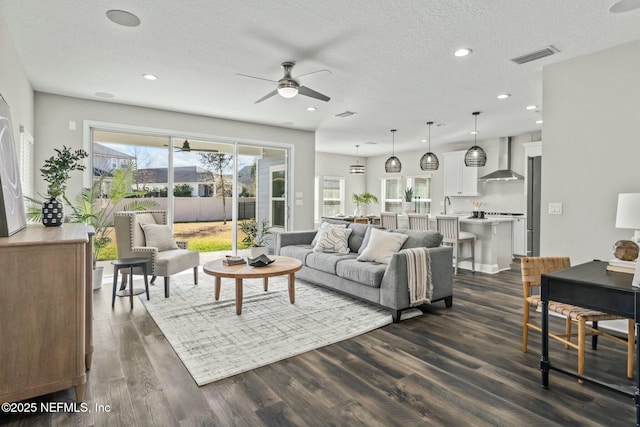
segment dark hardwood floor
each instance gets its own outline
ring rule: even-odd
[[[388,326],[358,337],[201,387],[197,386],[138,300],[132,313],[124,302],[111,311],[108,285],[95,292],[94,352],[93,367],[88,373],[86,400],[92,412],[0,416],[0,424],[23,426],[147,426],[554,426],[632,426],[635,422],[634,400],[588,384],[581,385],[568,376],[551,371],[551,388],[545,391],[540,385],[540,333],[531,331],[529,354],[521,351],[521,321],[522,289],[519,270],[512,270],[493,275],[462,271],[455,279],[453,307],[447,310],[442,301],[426,308],[423,316]],[[602,339],[597,351],[587,349],[586,370],[589,375],[633,389],[633,380],[626,379],[626,348]],[[554,364],[574,369],[577,364],[576,352],[551,341],[551,359]],[[73,390],[40,397],[34,401],[74,401]],[[95,404],[110,405],[110,412],[95,412]],[[552,326],[563,327],[559,319],[552,319]]]

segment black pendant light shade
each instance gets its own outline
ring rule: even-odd
[[[392,156],[387,159],[385,163],[385,171],[388,173],[397,173],[401,172],[401,163],[399,159],[395,155],[395,139],[394,135],[397,130],[392,128]]]
[[[429,129],[428,134],[428,152],[424,154],[420,160],[420,166],[421,170],[426,171],[434,171],[438,169],[439,165],[439,161],[435,153],[431,152],[430,141],[431,143],[431,137],[430,132],[431,126],[434,122],[427,122],[428,128]]]
[[[355,164],[353,164],[349,166],[349,170],[350,174],[355,175],[361,175],[365,174],[365,166],[360,164],[359,165],[358,153],[358,149],[359,145],[356,145],[357,155]]]
[[[481,112],[472,112],[475,118],[474,139],[474,146],[468,149],[465,155],[465,165],[468,167],[481,167],[485,166],[487,159],[486,152],[482,148],[477,145],[477,117]]]

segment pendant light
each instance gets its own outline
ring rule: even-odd
[[[477,118],[480,112],[472,112],[475,118],[474,139],[474,146],[468,149],[465,155],[465,165],[468,167],[481,167],[485,166],[487,159],[486,152],[482,148],[477,145]]]
[[[396,129],[392,129],[392,156],[387,159],[385,163],[385,171],[388,173],[399,173],[401,170],[401,163],[399,159],[395,155],[395,135]]]
[[[356,160],[355,164],[350,165],[349,170],[351,175],[361,175],[365,174],[365,166],[360,164],[359,165],[358,152],[359,145],[357,143],[356,148]]]
[[[428,128],[428,152],[424,154],[420,160],[420,166],[421,170],[426,171],[433,171],[438,170],[439,165],[439,161],[435,153],[431,152],[430,141],[431,143],[431,136],[430,132],[431,126],[434,123],[430,121],[431,122],[427,122]]]

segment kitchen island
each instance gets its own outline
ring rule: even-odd
[[[493,274],[503,270],[509,269],[512,261],[512,227],[513,219],[509,218],[494,218],[490,217],[481,219],[462,217],[459,219],[460,225],[460,230],[472,233],[476,235],[475,249],[475,267],[476,271]],[[465,244],[461,246],[460,258],[471,256],[469,245]],[[471,270],[472,266],[470,260],[460,261],[459,268]]]

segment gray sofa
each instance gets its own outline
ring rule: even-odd
[[[331,223],[343,223],[352,230],[348,242],[350,252],[346,254],[314,252],[312,243],[317,230],[274,233],[275,254],[297,258],[303,263],[303,268],[295,275],[304,280],[379,305],[390,310],[395,323],[400,320],[401,311],[411,307],[410,302],[405,249],[415,247],[429,247],[433,288],[432,302],[443,300],[448,308],[452,306],[452,248],[448,246],[440,246],[442,235],[434,231],[393,230],[409,236],[399,252],[394,253],[388,265],[375,262],[363,262],[356,259],[368,237],[367,230],[371,227],[382,228],[374,225],[360,224],[334,220],[325,220]]]

